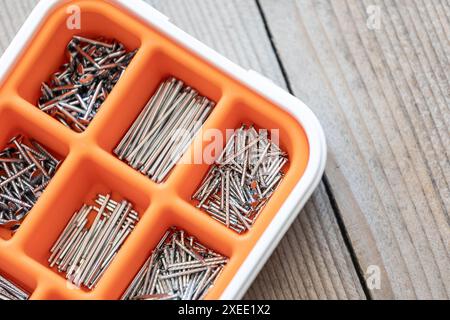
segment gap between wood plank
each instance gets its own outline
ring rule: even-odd
[[[279,72],[279,76],[278,74],[277,78],[280,77],[280,80],[286,82],[283,84],[287,86],[289,91],[292,92],[291,84],[288,78],[284,69],[282,64],[279,60],[278,62],[280,67]],[[279,59],[278,51],[277,53],[272,45],[272,50],[274,50],[274,58]],[[337,236],[339,232],[343,235],[343,240],[345,241],[344,233],[340,229],[336,229]],[[351,268],[350,266],[353,264],[355,263],[349,259],[348,264],[349,268]],[[352,251],[345,247],[346,245],[342,246],[349,252],[350,252],[350,256],[352,255]],[[266,29],[265,32],[266,36],[270,36],[270,32],[269,34]],[[276,65],[275,60],[276,59],[271,60],[273,61],[274,66]],[[355,276],[355,280],[354,283],[356,284],[358,281]],[[269,41],[271,42],[273,40],[269,37]],[[326,194],[327,190],[324,194],[324,196],[328,196]],[[330,217],[332,217],[333,216],[330,211]],[[362,285],[363,289],[362,291],[364,291],[365,287],[363,286]],[[268,50],[270,50],[271,49],[269,45]],[[330,205],[330,210],[334,210],[332,209]],[[274,296],[277,294],[275,293],[272,295]],[[281,80],[282,76],[284,80]],[[357,269],[353,266],[355,268],[355,272]],[[262,29],[263,25],[261,25]],[[358,273],[357,276],[359,277]],[[255,14],[257,14],[256,11]],[[308,245],[307,242],[306,245]],[[324,189],[325,191],[325,186]]]
[[[352,245],[339,208],[335,198],[330,184],[325,173],[322,180],[332,208],[345,245],[348,251],[360,283],[367,299],[372,300],[373,298],[367,286],[364,276],[364,272],[362,269]],[[283,76],[288,91],[294,96],[294,92],[285,68],[277,48],[273,40],[273,36],[269,26],[265,15],[259,0],[255,0],[258,10],[260,14],[272,48],[274,52],[276,59]]]

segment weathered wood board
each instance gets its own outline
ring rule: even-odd
[[[449,211],[450,205],[449,186],[450,172],[449,155],[450,147],[449,76],[449,2],[436,0],[361,1],[357,0],[283,0],[279,1],[261,0],[262,9],[292,90],[312,108],[319,117],[327,134],[330,158],[326,174],[354,251],[363,270],[372,265],[378,266],[382,272],[381,290],[370,291],[374,297],[417,298],[432,298],[447,299],[450,295],[450,277],[449,258],[450,240]],[[379,9],[380,26],[378,30],[373,15]]]
[[[320,119],[325,129],[329,145],[329,158],[325,179],[299,216],[247,294],[250,299],[300,299],[431,298],[448,299],[450,295],[450,191],[449,187],[450,173],[450,103],[450,3],[446,0],[218,0],[148,0],[151,4],[171,18],[174,23],[243,67],[256,70],[295,94],[311,107]],[[5,49],[37,0],[0,0],[0,53]],[[368,289],[363,278],[373,265],[381,271],[381,288]]]

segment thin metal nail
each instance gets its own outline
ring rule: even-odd
[[[206,175],[192,198],[198,201],[197,207],[209,214],[213,219],[225,225],[229,228],[239,233],[249,230],[256,221],[262,210],[281,182],[284,176],[283,169],[288,162],[287,154],[268,139],[267,131],[263,130],[258,133],[253,126],[242,125],[232,136],[221,154]],[[214,186],[210,188],[213,180]]]
[[[50,267],[56,266],[59,272],[65,273],[66,278],[75,285],[79,287],[83,286],[89,289],[95,288],[103,275],[134,228],[138,220],[135,216],[138,213],[132,209],[132,204],[125,200],[118,202],[112,200],[110,194],[98,195],[95,201],[96,206],[90,206],[84,205],[79,211],[74,214],[66,227],[59,237],[50,251],[51,255],[49,261]],[[88,224],[88,217],[95,214],[92,224]]]
[[[204,297],[219,276],[221,271],[228,262],[227,258],[207,248],[192,237],[186,234],[183,230],[173,228],[167,231],[157,246],[131,283],[122,297],[125,300],[196,300]]]

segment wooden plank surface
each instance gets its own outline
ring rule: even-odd
[[[295,222],[247,294],[246,299],[361,299],[365,297],[354,266],[344,242],[324,187],[322,184],[311,200]],[[256,2],[247,0],[220,1],[214,0],[153,0],[149,2],[156,8],[171,18],[172,22],[245,68],[256,70],[283,87],[287,86],[278,64]]]
[[[21,26],[37,2],[37,0],[22,0],[18,1],[4,0],[0,0],[0,52],[2,53],[6,49],[10,42],[13,38],[18,30]]]
[[[150,0],[152,4],[170,17],[173,22],[242,66],[259,71],[283,87],[290,89],[310,106],[319,117],[326,131],[330,149],[325,182],[318,189],[247,294],[247,298],[289,299],[364,298],[432,298],[447,299],[450,295],[450,221],[449,158],[450,148],[449,73],[450,3],[445,0],[260,0],[228,1],[206,0]],[[0,0],[0,51],[4,50],[36,0]],[[381,288],[364,292],[356,271],[361,275],[373,265],[381,271]],[[368,16],[373,9],[380,11],[380,29],[371,30],[368,26]]]
[[[362,299],[366,298],[349,252],[344,240],[325,188],[322,183],[280,244],[280,245],[247,294],[246,299]],[[281,86],[287,87],[256,3],[252,0],[241,1],[189,0],[175,0],[165,1],[151,0],[150,3],[169,16],[174,23],[244,67],[253,69],[260,72],[273,80]],[[0,51],[3,51],[35,2],[34,0],[0,0],[0,27],[3,32],[0,36]]]
[[[390,297],[412,299],[448,299],[450,295],[450,195],[449,191],[450,169],[449,159],[450,147],[450,91],[449,76],[450,3],[445,0],[279,0],[260,0],[262,10],[292,90],[312,108],[319,117],[326,131],[330,156],[326,173],[334,198],[362,270],[372,265],[378,266],[382,274],[381,290],[370,290],[371,297],[379,298]],[[368,18],[374,8],[380,11],[380,29],[368,28]]]

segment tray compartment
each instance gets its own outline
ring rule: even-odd
[[[190,210],[180,201],[175,201],[171,204],[158,206],[154,208],[159,213],[155,213],[154,217],[158,216],[157,223],[154,229],[147,228],[145,236],[149,241],[137,248],[133,255],[134,259],[128,270],[126,277],[120,279],[121,291],[117,293],[114,299],[120,299],[123,294],[137,274],[167,230],[173,227],[184,230],[190,235],[194,236],[198,241],[207,247],[229,258],[228,262],[221,274],[217,279],[214,287],[208,293],[205,298],[208,299],[217,299],[220,295],[222,286],[227,283],[234,273],[239,264],[239,260],[236,254],[238,250],[238,244],[233,237],[230,238],[228,233],[213,227],[206,226],[203,220],[194,218],[185,210]]]
[[[58,238],[75,212],[84,204],[94,204],[97,194],[104,194],[111,193],[112,199],[119,201],[125,199],[131,202],[141,218],[150,205],[150,198],[147,193],[138,185],[113,171],[109,171],[104,168],[101,161],[99,162],[95,157],[85,156],[81,156],[70,164],[65,173],[65,180],[60,183],[59,190],[64,190],[64,192],[56,193],[51,194],[47,199],[47,209],[45,214],[40,215],[39,220],[34,222],[34,230],[39,230],[39,232],[29,232],[25,245],[25,253],[46,268],[50,269],[47,259],[50,257],[50,249]],[[128,241],[133,237],[134,230],[119,251],[124,250]],[[138,222],[135,230],[139,228],[140,221]],[[52,269],[56,274],[57,272],[56,267]],[[57,273],[64,278],[65,274]],[[101,278],[98,286],[101,286],[102,280]],[[88,292],[83,286],[81,290]],[[115,258],[111,264],[115,264]],[[105,276],[109,271],[107,269]]]
[[[205,127],[204,132],[215,128],[219,129],[224,138],[230,135],[226,129],[238,129],[243,124],[249,125],[253,124],[256,130],[267,129],[270,137],[271,130],[279,129],[279,147],[288,154],[289,161],[283,169],[285,177],[261,212],[253,227],[241,236],[253,232],[254,227],[260,224],[266,226],[274,216],[289,191],[302,175],[306,167],[309,156],[308,152],[309,148],[307,139],[301,127],[286,113],[276,108],[266,101],[255,96],[255,100],[248,100],[244,98],[234,98],[226,99],[220,115],[212,127]],[[197,189],[212,165],[205,162],[200,165],[196,164],[179,166],[174,178],[174,187],[183,200],[193,206],[195,210],[204,214],[212,221],[226,227],[208,216],[206,212],[195,207],[199,201],[190,199]],[[202,145],[206,153],[213,155],[214,161],[221,151],[216,154],[207,150],[210,137],[205,135],[202,142],[199,137],[194,144]],[[193,153],[197,147],[192,146],[189,152]],[[223,140],[222,149],[227,144]]]
[[[210,248],[230,258],[229,262],[206,298],[211,300],[219,298],[304,172],[309,158],[308,140],[300,124],[289,114],[219,70],[195,54],[182,47],[159,31],[143,23],[125,10],[107,1],[76,0],[64,2],[50,13],[0,89],[0,123],[12,127],[14,122],[24,123],[23,130],[36,135],[36,139],[67,158],[39,203],[11,241],[3,241],[0,233],[0,268],[10,272],[15,267],[18,271],[13,275],[36,292],[32,299],[119,299],[166,230],[173,226],[183,229]],[[236,129],[243,123],[255,124],[257,128],[280,128],[281,148],[289,154],[286,176],[249,233],[240,236],[195,207],[192,196],[211,164],[177,164],[165,182],[158,185],[115,157],[113,151],[160,83],[169,76],[175,76],[218,104],[204,125],[204,129],[217,128],[223,132],[227,128]],[[76,134],[34,106],[40,94],[40,84],[64,62],[64,47],[74,34],[113,38],[125,44],[130,51],[139,47],[139,51],[87,130],[82,134]],[[100,281],[98,287],[90,292],[73,288],[61,275],[48,267],[49,251],[73,214],[83,203],[93,200],[97,192],[111,192],[115,199],[125,197],[134,204],[141,217],[139,222]],[[86,25],[80,33],[65,28],[67,5],[80,5]],[[209,143],[198,133],[182,161],[191,156],[195,147],[204,148]],[[3,130],[0,134],[0,145],[3,138]],[[46,51],[49,46],[58,49]]]
[[[7,143],[15,136],[21,134],[27,137],[34,139],[46,148],[54,157],[63,162],[69,152],[69,148],[65,142],[54,137],[53,137],[52,133],[42,128],[34,122],[24,118],[16,112],[14,106],[5,103],[0,109],[0,126],[2,129],[0,132],[0,149],[3,150]],[[46,195],[46,191],[53,183],[54,179],[56,179],[63,163],[61,163],[58,170],[52,178],[49,184],[26,217],[17,232],[14,234],[10,231],[0,226],[0,239],[7,240],[11,239],[16,234],[20,233],[23,226],[34,215],[35,209]]]
[[[47,82],[52,74],[58,70],[60,66],[68,61],[65,48],[74,35],[78,35],[91,38],[103,37],[116,40],[124,44],[129,52],[141,47],[141,38],[135,32],[137,22],[119,11],[111,7],[107,10],[103,10],[104,4],[93,1],[76,1],[75,5],[79,6],[81,14],[81,29],[70,30],[66,24],[69,16],[66,12],[66,6],[61,6],[53,12],[50,18],[46,20],[35,36],[34,40],[25,51],[20,63],[14,68],[7,84],[10,90],[16,93],[35,107],[41,94],[40,88],[42,82]],[[129,68],[133,68],[133,59],[122,77],[111,92],[120,91],[120,88]],[[107,100],[101,107],[97,117],[101,113],[109,99],[109,96]]]

